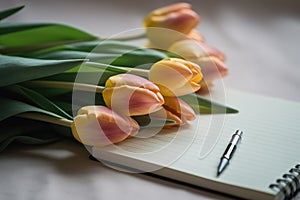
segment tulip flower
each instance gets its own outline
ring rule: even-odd
[[[169,120],[175,121],[175,124],[169,124],[165,125],[165,128],[169,128],[175,126],[179,126],[184,124],[188,121],[190,121],[194,120],[196,116],[194,110],[186,103],[182,100],[177,97],[173,96],[174,97],[164,97],[165,101],[165,102],[163,106],[164,107],[164,111],[161,110],[156,112],[151,115],[162,118],[165,117]]]
[[[114,111],[113,111],[106,107],[102,106],[87,106],[80,109],[76,117],[74,117],[74,122],[72,125],[72,132],[76,140],[86,145],[97,146],[105,146],[111,144],[120,142],[126,139],[131,135],[133,136],[137,134],[139,127],[138,123],[130,117],[121,115]]]
[[[220,78],[228,74],[228,70],[223,61],[225,60],[225,55],[220,51],[204,43],[193,41],[195,40],[182,40],[174,43],[168,50],[170,52],[178,55],[185,59],[195,63],[199,65],[203,74],[203,78],[206,83],[205,85],[210,85],[210,82],[217,78]]]
[[[162,104],[164,103],[164,99],[160,92],[159,88],[153,83],[141,77],[135,75],[129,74],[120,74],[115,76],[110,77],[106,82],[105,88],[102,93],[105,102],[107,106],[116,111],[124,115],[130,116],[143,115],[151,113],[156,111],[162,108]]]
[[[200,20],[200,16],[192,10],[191,9],[191,5],[187,3],[178,3],[157,9],[153,11],[147,15],[144,21],[144,26],[147,27],[158,27],[170,29],[180,32],[184,34],[188,34],[189,33],[196,27]]]
[[[202,75],[200,67],[196,64],[182,59],[174,58],[166,58],[162,60],[155,63],[151,68],[149,74],[149,80],[156,84],[160,89],[161,94],[165,96],[179,96],[184,95],[195,92],[201,88],[199,83],[202,79]]]
[[[178,40],[188,37],[189,38],[196,38],[202,41],[201,35],[195,32],[194,28],[197,26],[200,21],[200,16],[195,12],[191,9],[191,5],[187,3],[176,3],[171,5],[157,9],[149,13],[146,17],[144,21],[144,27],[146,28],[146,32],[147,36],[151,43],[150,46],[156,46],[157,48],[161,48],[165,49],[169,47],[173,43]]]

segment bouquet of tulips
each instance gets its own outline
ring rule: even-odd
[[[144,34],[125,38],[105,39],[64,24],[42,23],[0,22],[0,125],[1,129],[0,138],[0,152],[13,142],[32,144],[43,144],[56,141],[66,137],[74,138],[85,145],[98,146],[104,146],[120,142],[138,134],[140,129],[153,127],[170,128],[183,125],[195,118],[196,114],[211,113],[213,106],[215,112],[234,113],[238,110],[210,101],[201,96],[199,91],[207,91],[213,80],[227,75],[227,69],[224,64],[225,57],[223,53],[205,43],[203,36],[195,30],[200,20],[199,15],[191,9],[190,5],[186,3],[178,3],[151,11],[144,19]],[[0,21],[21,10],[24,6],[0,11]],[[130,41],[143,38],[146,42],[143,47],[132,45]]]

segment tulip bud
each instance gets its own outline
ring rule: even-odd
[[[97,146],[105,146],[111,144],[120,142],[124,140],[131,135],[136,135],[139,129],[138,123],[130,117],[121,115],[113,111],[106,107],[102,106],[87,106],[80,109],[76,117],[74,117],[74,122],[72,125],[72,132],[76,140],[86,145]]]
[[[202,75],[200,67],[196,64],[182,59],[174,58],[166,58],[154,64],[151,68],[149,74],[149,80],[158,85],[160,89],[161,94],[165,96],[179,96],[184,95],[195,92],[201,88],[199,83],[202,79]]]
[[[147,27],[158,27],[170,29],[180,32],[184,34],[188,34],[193,29],[196,27],[200,20],[200,19],[199,15],[192,10],[191,9],[191,5],[187,3],[178,3],[157,9],[148,14],[144,21],[144,26]]]
[[[108,79],[106,83],[106,87],[102,93],[105,102],[107,106],[119,113],[129,116],[143,115],[151,113],[161,109],[164,102],[163,96],[162,96],[158,87],[153,83],[141,77],[135,75],[129,74],[118,74],[120,75],[113,76]]]
[[[146,29],[146,34],[152,46],[159,48],[165,49],[169,47],[173,43],[178,40],[186,38],[190,34],[194,35],[193,30],[196,27],[200,20],[200,16],[191,9],[191,5],[186,3],[177,3],[161,8],[157,9],[148,14],[144,21],[144,25]]]
[[[175,126],[179,126],[184,124],[188,121],[190,121],[194,120],[196,116],[194,110],[186,103],[182,100],[177,97],[163,97],[165,98],[165,102],[163,106],[165,110],[164,109],[165,113],[164,114],[161,110],[154,113],[151,115],[158,117],[164,117],[166,114],[167,119],[170,120],[175,121],[175,124],[169,124],[165,125],[165,128],[167,128]]]

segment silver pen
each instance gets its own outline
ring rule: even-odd
[[[239,130],[235,130],[237,131],[233,134],[231,139],[223,155],[222,156],[218,167],[217,176],[219,176],[227,166],[235,151],[241,139],[243,132]]]

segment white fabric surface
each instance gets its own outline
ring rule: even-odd
[[[300,83],[300,37],[300,1],[273,1],[269,0],[257,1],[217,1],[190,1],[194,8],[202,17],[202,21],[197,29],[203,33],[208,43],[225,52],[230,73],[224,80],[225,86],[251,92],[299,101],[300,97],[299,87]],[[150,200],[155,199],[171,199],[175,200],[190,199],[232,199],[222,195],[202,190],[198,190],[142,175],[132,175],[113,170],[88,159],[88,153],[83,146],[72,141],[63,141],[55,144],[38,147],[13,147],[0,154],[0,200],[11,200],[22,199],[26,200],[81,199],[121,199],[125,200],[134,199]],[[67,23],[101,36],[109,37],[114,34],[134,28],[141,28],[143,17],[151,10],[175,1],[161,1],[157,0],[147,1],[132,0],[128,1],[83,1],[9,0],[0,0],[0,9],[25,4],[25,9],[10,19],[24,21],[43,21]]]

